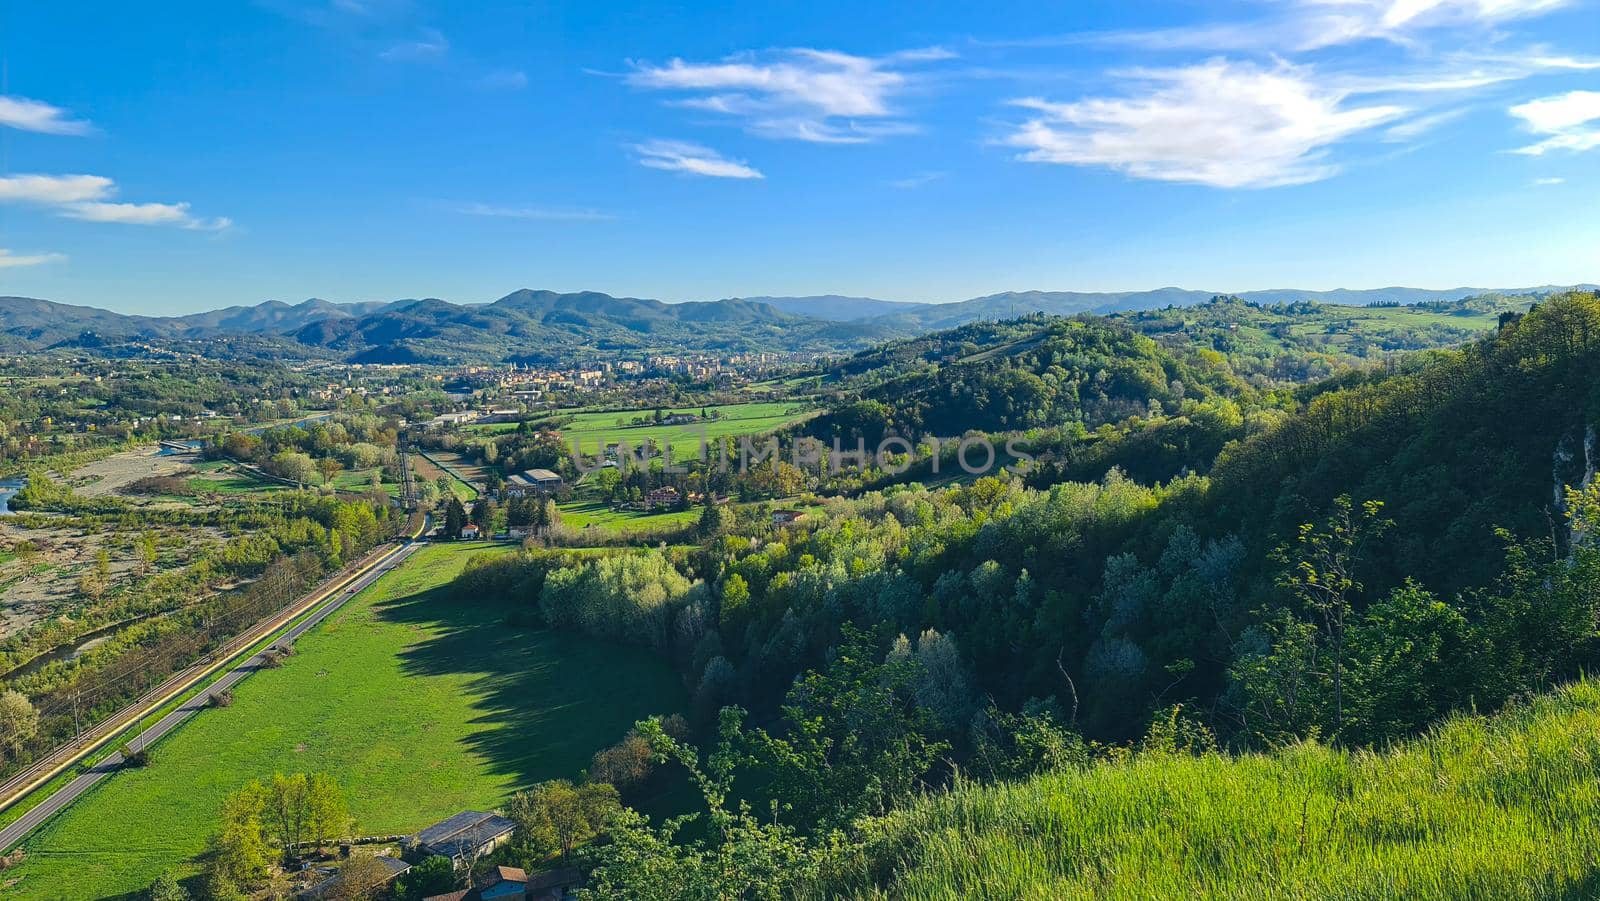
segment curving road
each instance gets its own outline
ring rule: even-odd
[[[9,850],[20,842],[28,833],[81,796],[92,787],[115,772],[122,765],[122,754],[115,752],[56,791],[18,819],[0,830],[0,850]],[[408,540],[376,560],[358,576],[340,586],[321,600],[310,615],[281,635],[272,646],[290,644],[320,623],[356,594],[396,567],[422,546],[423,542]],[[212,694],[230,688],[265,665],[269,648],[237,663],[207,689],[197,694],[128,741],[127,745],[136,752],[159,740],[207,705]]]

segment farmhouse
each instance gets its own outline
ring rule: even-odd
[[[681,496],[677,489],[671,486],[664,486],[653,489],[632,505],[639,510],[648,510],[660,507],[669,507],[677,504]]]
[[[514,829],[514,822],[504,817],[490,813],[466,811],[425,829],[412,837],[409,845],[424,856],[438,855],[450,858],[458,867],[494,850],[510,838]]]
[[[424,426],[427,430],[432,431],[453,425],[458,425],[471,422],[477,418],[478,414],[470,411],[442,414],[427,421]]]
[[[462,527],[460,534],[461,540],[477,540],[480,536],[480,530],[477,525],[469,524]]]
[[[803,511],[788,509],[772,510],[771,519],[773,524],[778,526],[791,524],[801,519],[804,515]]]
[[[575,868],[563,868],[529,875],[519,868],[500,866],[492,869],[479,878],[474,888],[459,890],[446,894],[428,897],[423,901],[509,901],[513,899],[527,899],[531,901],[560,901],[582,885],[582,871]]]

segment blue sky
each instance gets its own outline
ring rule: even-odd
[[[58,4],[0,0],[0,292],[155,314],[314,296],[340,301],[432,296],[463,302],[489,300],[522,286],[678,299],[831,292],[939,302],[1006,290],[1504,285],[1600,281],[1600,11],[1595,0],[1265,0],[1235,3],[698,3],[430,3],[423,0],[260,0],[254,3]]]

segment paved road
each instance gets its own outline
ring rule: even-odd
[[[92,787],[115,772],[122,764],[122,754],[116,752],[53,793],[46,800],[0,831],[0,849],[10,849],[35,828],[77,799]],[[200,692],[126,743],[134,750],[140,750],[157,741],[205,707],[213,693],[228,689],[265,665],[267,654],[265,650],[238,663],[204,691]],[[308,616],[281,636],[273,645],[289,644],[320,623],[357,593],[397,566],[422,546],[422,542],[408,541],[383,558],[379,564],[327,599]]]

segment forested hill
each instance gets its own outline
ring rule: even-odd
[[[830,413],[809,426],[813,434],[880,438],[883,434],[952,436],[974,429],[989,432],[1072,426],[1088,431],[1133,417],[1147,418],[1182,407],[1185,402],[1220,397],[1237,399],[1246,409],[1273,388],[1303,384],[1394,359],[1404,352],[1456,346],[1494,329],[1502,314],[1524,311],[1540,298],[1529,296],[1489,295],[1417,306],[1350,307],[1306,302],[1266,305],[1233,297],[1218,297],[1200,305],[1065,319],[1039,315],[1010,320],[974,323],[926,335],[892,341],[845,359],[822,371],[834,397]],[[1207,468],[1212,460],[1190,457],[1182,462],[1195,470]]]
[[[833,408],[809,426],[814,435],[860,435],[873,444],[890,432],[907,437],[959,435],[973,429],[992,433],[1080,421],[1090,428],[1192,398],[1249,391],[1218,355],[1184,347],[1167,348],[1119,323],[1093,317],[1054,319],[1040,316],[998,323],[980,323],[891,344],[846,360],[833,373],[845,379]]]
[[[1331,375],[1352,366],[1377,362],[1404,352],[1463,344],[1495,327],[1501,313],[1525,311],[1544,296],[1521,294],[1485,294],[1459,300],[1427,302],[1404,306],[1398,304],[1351,306],[1308,301],[1266,303],[1230,296],[1216,297],[1203,304],[1109,314],[1113,318],[1169,347],[1204,347],[1226,355],[1230,368],[1256,382],[1308,382]]]
[[[1302,390],[1282,390],[1244,416],[1233,398],[1184,396],[1093,435],[1103,472],[1092,480],[1041,472],[838,492],[789,528],[708,506],[696,547],[652,547],[601,559],[533,549],[475,567],[456,588],[463,603],[491,593],[522,599],[530,621],[647,645],[671,661],[694,691],[693,720],[714,750],[701,774],[718,832],[708,850],[623,819],[594,851],[593,897],[639,897],[665,877],[728,898],[778,886],[832,896],[1053,896],[1084,890],[1136,895],[1145,878],[1173,887],[1253,885],[1268,874],[1297,897],[1347,887],[1363,867],[1310,866],[1307,845],[1383,868],[1372,892],[1497,898],[1520,877],[1593,891],[1593,854],[1545,855],[1526,839],[1531,815],[1550,836],[1581,826],[1561,847],[1592,846],[1595,783],[1593,685],[1575,689],[1525,731],[1516,704],[1600,668],[1600,451],[1600,296],[1552,297],[1460,349],[1435,351]],[[1070,319],[960,333],[997,340],[991,347],[929,346],[919,402],[953,392],[966,404],[959,375],[999,372],[1002,352],[1015,373],[1068,385],[1120,355],[1146,390],[1209,377],[1122,324]],[[1196,435],[1226,439],[1209,470],[1145,484],[1124,475],[1123,459],[1178,422]],[[1503,731],[1473,720],[1447,727],[1439,741],[1379,755],[1455,714],[1510,709]],[[1193,854],[1137,872],[1150,839]],[[647,724],[640,739],[689,767],[701,764]],[[1233,815],[1253,798],[1269,806],[1256,820]],[[722,807],[730,796],[750,801],[743,815]]]

